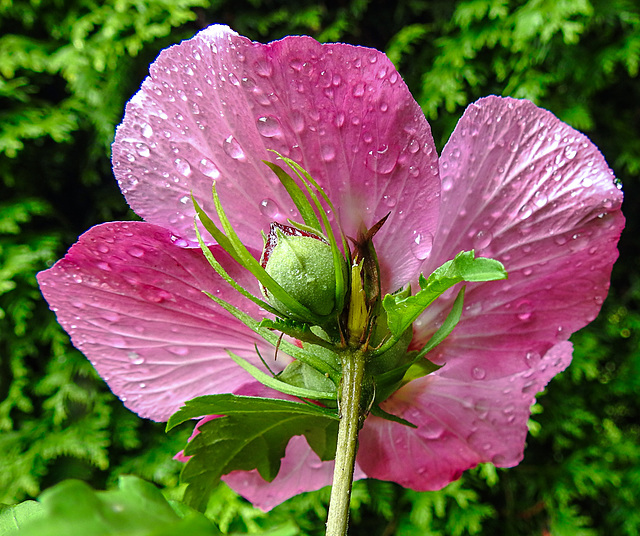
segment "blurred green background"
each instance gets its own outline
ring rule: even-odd
[[[340,41],[379,48],[389,54],[430,120],[439,151],[467,103],[490,93],[529,98],[593,138],[624,185],[627,222],[609,296],[597,321],[574,336],[574,364],[553,381],[534,409],[525,460],[515,469],[497,470],[488,464],[473,470],[440,492],[416,493],[386,482],[366,481],[355,484],[351,535],[461,535],[472,534],[580,536],[640,534],[640,376],[639,335],[640,259],[637,209],[640,172],[640,6],[636,0],[396,0],[340,0],[333,2],[270,0],[0,0],[0,503],[11,504],[31,497],[66,478],[80,478],[98,489],[111,488],[121,473],[136,474],[157,484],[167,496],[178,496],[177,477],[181,464],[170,459],[183,445],[190,430],[164,435],[164,425],[144,421],[127,411],[97,376],[88,361],[73,348],[40,295],[33,275],[59,259],[83,231],[100,222],[133,218],[113,178],[110,166],[110,144],[128,98],[137,90],[157,52],[212,23],[225,23],[254,40],[267,41],[291,34],[308,34],[324,41]],[[207,512],[223,530],[249,532],[285,525],[298,534],[322,534],[328,495],[326,490],[296,497],[265,516],[221,485]]]

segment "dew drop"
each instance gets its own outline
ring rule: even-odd
[[[184,159],[178,158],[174,160],[174,167],[179,173],[185,177],[189,177],[192,172],[190,164]]]
[[[452,176],[447,175],[442,178],[442,190],[446,192],[451,190],[453,186],[453,181],[451,177]]]
[[[361,82],[361,83],[356,84],[356,85],[353,90],[353,95],[356,97],[361,97],[364,95],[365,89],[365,84]]]
[[[223,149],[226,154],[233,159],[238,160],[244,160],[245,154],[242,148],[237,140],[230,134],[223,142]]]
[[[268,218],[273,219],[277,217],[280,213],[279,207],[275,201],[271,199],[267,198],[262,200],[259,207],[261,214]]]
[[[136,258],[141,258],[144,254],[144,250],[141,248],[137,246],[133,246],[129,248],[128,247],[127,252],[128,254]]]
[[[141,133],[143,137],[147,138],[147,139],[152,137],[153,135],[153,128],[147,123],[143,123],[142,126]]]
[[[99,244],[97,247],[98,252],[105,254],[109,252],[110,250],[110,248],[105,244]]]
[[[220,172],[213,162],[205,158],[203,158],[199,161],[198,166],[199,170],[206,176],[211,178],[215,180],[220,177]]]
[[[533,350],[529,350],[525,355],[525,361],[526,365],[530,368],[534,368],[540,361],[541,357],[539,353]]]
[[[420,436],[432,440],[440,438],[443,434],[445,430],[444,426],[440,423],[436,421],[430,421],[426,423],[422,423],[419,429]]]
[[[564,153],[567,159],[571,160],[575,158],[577,154],[577,150],[573,147],[572,146],[568,146],[564,148]]]
[[[176,355],[182,356],[186,356],[189,352],[189,348],[188,347],[180,346],[171,346],[173,347],[168,347],[168,351]]]
[[[408,151],[413,154],[417,153],[419,151],[420,147],[420,143],[414,138],[412,138],[408,145]]]
[[[480,230],[475,236],[473,240],[473,245],[475,249],[480,250],[487,248],[491,243],[493,236],[491,232],[484,230]]]
[[[481,380],[485,378],[486,376],[486,372],[483,368],[479,367],[474,367],[472,370],[472,377],[477,380]]]
[[[335,148],[331,145],[324,145],[321,149],[322,158],[327,162],[329,162],[334,160],[336,155]]]
[[[150,150],[148,146],[144,143],[136,143],[135,146],[136,150],[138,154],[139,155],[143,157],[148,157],[150,154]]]
[[[145,359],[135,352],[128,352],[128,356],[132,364],[137,365],[143,364]]]
[[[388,195],[384,195],[383,197],[383,201],[385,205],[389,208],[393,208],[396,205],[397,201],[395,197]]]
[[[533,202],[536,206],[536,207],[540,208],[544,207],[547,203],[548,199],[547,195],[542,192],[536,192],[535,196],[534,194]]]
[[[533,314],[533,308],[532,303],[528,300],[524,300],[519,302],[516,308],[516,313],[518,320],[523,321],[531,321]]]
[[[269,115],[258,118],[257,123],[257,128],[260,134],[265,137],[270,138],[277,136],[281,133],[281,128],[278,119]]]
[[[433,243],[433,235],[429,233],[414,232],[415,236],[413,241],[411,244],[411,250],[414,256],[418,260],[423,260],[427,258],[431,250]]]

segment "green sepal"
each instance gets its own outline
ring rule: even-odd
[[[453,259],[446,262],[438,268],[426,279],[421,275],[419,279],[421,290],[414,295],[404,298],[399,298],[394,295],[386,295],[383,301],[383,306],[387,313],[387,321],[390,332],[397,338],[411,325],[434,300],[454,285],[463,281],[472,282],[482,282],[506,279],[507,274],[503,265],[498,260],[483,258],[474,258],[474,250],[461,252]]]
[[[340,374],[339,364],[333,359],[327,359],[322,353],[318,355],[318,351],[309,349],[302,349],[288,341],[280,340],[280,336],[268,329],[260,327],[259,322],[254,319],[250,316],[234,306],[210,293],[203,291],[207,296],[218,304],[273,346],[277,346],[290,356],[300,360],[308,364],[323,374],[328,374],[335,383],[339,382]],[[322,350],[325,355],[330,351],[316,346],[317,350]]]
[[[192,198],[197,215],[203,225],[221,247],[230,254],[235,261],[246,269],[281,302],[291,311],[301,317],[308,318],[311,322],[319,324],[324,320],[314,314],[287,293],[265,270],[242,243],[232,227],[221,205],[214,181],[212,188],[212,194],[218,217],[226,235],[220,230],[199,205],[192,195]]]
[[[311,329],[309,325],[292,319],[264,319],[259,322],[259,327],[279,331],[295,339],[312,344],[324,347],[330,350],[334,350],[335,346],[331,343],[315,334]]]
[[[247,361],[227,350],[227,352],[234,361],[258,381],[264,385],[270,388],[289,395],[307,399],[318,400],[336,400],[336,392],[335,387],[330,379],[318,372],[313,368],[298,361],[293,362],[304,366],[315,372],[323,378],[333,387],[333,390],[317,390],[286,381],[286,376],[280,375],[274,377],[265,373]],[[327,383],[322,386],[327,387]]]
[[[311,204],[300,188],[289,174],[276,164],[266,160],[262,160],[276,175],[284,187],[297,208],[302,218],[306,225],[305,227],[313,232],[322,234],[322,227],[318,218]]]
[[[181,480],[186,483],[185,502],[200,511],[204,510],[211,492],[223,475],[235,470],[257,470],[264,479],[270,482],[276,477],[289,440],[296,435],[305,435],[310,446],[322,460],[330,460],[335,453],[334,439],[337,435],[338,417],[334,412],[318,406],[283,400],[222,394],[199,397],[188,402],[175,414],[171,416],[167,425],[168,430],[189,419],[209,415],[225,415],[202,424],[197,435],[187,444],[183,454],[191,457],[182,470]]]
[[[413,428],[418,428],[418,426],[400,417],[387,412],[381,408],[378,404],[374,404],[371,408],[370,413],[375,416]]]
[[[317,210],[321,217],[325,233],[332,250],[336,283],[336,311],[342,311],[346,292],[346,276],[347,278],[345,259],[337,244],[332,228],[325,211],[313,188],[315,188],[325,201],[335,216],[337,214],[334,207],[329,198],[322,189],[306,170],[294,161],[273,151],[278,157],[284,161],[303,183]],[[341,235],[343,251],[348,252],[349,250],[345,237]]]
[[[202,237],[197,225],[194,226],[198,242],[203,253],[210,265],[233,289],[265,310],[275,315],[279,316],[282,314],[274,308],[268,303],[255,296],[249,292],[240,285],[231,277],[217,260],[209,248],[205,243]]]

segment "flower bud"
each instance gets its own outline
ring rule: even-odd
[[[261,261],[266,271],[290,296],[318,316],[327,316],[334,312],[336,305],[336,282],[332,250],[329,244],[320,236],[276,223],[272,223]],[[281,312],[297,320],[307,320],[291,313],[273,294],[267,287],[264,292],[271,305]]]

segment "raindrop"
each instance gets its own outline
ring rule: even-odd
[[[533,314],[533,308],[532,303],[528,300],[523,300],[517,305],[516,312],[517,318],[521,321],[531,321]]]
[[[542,192],[536,192],[536,193],[533,200],[534,204],[539,208],[545,207],[544,206],[548,202],[548,198],[547,195]]]
[[[442,190],[446,192],[451,190],[453,186],[453,181],[451,177],[452,176],[447,175],[442,178]]]
[[[329,162],[334,160],[336,155],[335,148],[331,145],[324,145],[321,149],[322,158],[327,162]]]
[[[144,363],[144,358],[135,352],[128,352],[128,356],[131,361],[131,363],[135,365],[139,365]]]
[[[409,173],[413,178],[418,177],[420,172],[418,167],[414,166],[410,166],[409,169]]]
[[[273,69],[271,64],[265,61],[258,61],[255,65],[256,71],[260,77],[267,77],[271,76],[272,72]]]
[[[213,162],[212,162],[206,158],[202,158],[199,162],[198,166],[200,171],[206,176],[211,178],[215,180],[220,177],[220,172]]]
[[[353,95],[356,97],[361,97],[364,95],[365,89],[365,84],[363,83],[357,83],[353,90]]]
[[[485,378],[486,376],[486,372],[483,368],[479,367],[474,367],[472,370],[472,377],[477,380],[481,380]],[[477,405],[476,408],[477,410]]]
[[[564,153],[567,159],[571,160],[575,158],[577,154],[577,150],[573,147],[572,146],[568,146],[564,148]]]
[[[265,137],[270,138],[274,137],[281,134],[281,129],[279,121],[275,117],[271,116],[262,116],[257,121],[257,128],[260,134]]]
[[[138,258],[142,257],[144,254],[144,250],[141,248],[137,246],[133,246],[128,249],[127,248],[127,253],[132,256]]]
[[[291,120],[293,128],[296,133],[300,133],[304,130],[305,126],[303,114],[300,111],[294,110],[291,115]]]
[[[223,142],[223,149],[225,153],[233,159],[238,160],[244,159],[245,155],[243,150],[238,141],[230,134]]]
[[[387,195],[384,195],[383,198],[384,203],[387,207],[392,208],[396,205],[397,202],[395,197]]]
[[[136,143],[135,145],[138,155],[142,156],[143,157],[148,157],[150,154],[150,150],[148,146],[146,144],[142,143]]]
[[[199,106],[196,102],[192,102],[191,105],[191,110],[194,115],[196,115],[200,114],[200,110]]]
[[[153,128],[147,123],[143,123],[142,126],[141,133],[143,137],[147,138],[151,138],[153,135]]]
[[[524,220],[528,218],[532,215],[533,211],[530,205],[526,204],[525,204],[520,208],[519,215],[520,220]]]
[[[279,207],[275,201],[271,199],[267,198],[262,200],[260,204],[260,212],[266,217],[272,219],[276,218],[279,215],[280,211]]]
[[[433,243],[433,235],[430,233],[423,233],[414,231],[415,236],[414,240],[411,245],[411,249],[414,256],[417,260],[423,260],[427,258],[431,250]]]
[[[178,158],[174,160],[174,167],[179,173],[185,177],[189,177],[192,172],[191,167],[187,161],[183,159]]]
[[[99,244],[97,247],[97,250],[101,253],[105,254],[109,252],[110,250],[110,249],[107,245],[103,244]]]
[[[490,231],[480,230],[475,236],[473,240],[473,245],[475,249],[480,250],[487,248],[491,243],[493,236]]]
[[[382,112],[386,112],[387,111],[389,107],[387,103],[386,102],[382,102],[380,105],[380,109]]]
[[[420,143],[414,138],[412,138],[408,145],[408,151],[413,154],[417,153],[419,151],[420,147]]]
[[[539,353],[533,350],[531,350],[526,353],[525,358],[525,362],[528,367],[531,368],[535,367],[537,364],[541,359],[541,357]]]
[[[100,269],[104,271],[111,271],[112,269],[110,265],[106,262],[98,262],[96,266]]]
[[[444,426],[440,423],[435,421],[430,421],[426,423],[422,423],[419,429],[420,431],[420,436],[421,436],[427,439],[436,439],[440,438],[443,434],[445,430]]]

